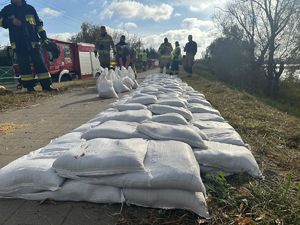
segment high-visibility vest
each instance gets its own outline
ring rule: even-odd
[[[177,61],[181,61],[182,57],[181,52],[181,48],[178,46],[173,50],[172,55],[172,60]]]
[[[146,52],[143,52],[142,55],[142,61],[145,62],[148,60],[148,57]]]

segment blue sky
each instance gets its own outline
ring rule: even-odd
[[[222,8],[227,0],[179,0],[175,1],[167,0],[113,0],[109,1],[93,0],[69,0],[65,1],[57,0],[27,0],[27,2],[35,7],[44,23],[48,35],[54,37],[61,39],[66,39],[80,30],[80,26],[82,22],[86,21],[94,24],[105,25],[113,29],[121,29],[125,30],[131,34],[135,34],[142,38],[147,47],[151,46],[157,48],[165,36],[172,42],[178,41],[184,46],[188,34],[192,34],[199,47],[199,55],[213,39],[214,27],[211,17],[217,6]],[[6,30],[0,28],[0,44],[4,44],[8,43],[8,36]],[[7,0],[0,0],[0,8],[5,3],[10,2]]]

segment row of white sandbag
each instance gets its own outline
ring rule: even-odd
[[[168,208],[179,208],[191,210],[201,216],[208,217],[204,196],[205,189],[200,176],[199,166],[189,145],[180,142],[168,141],[148,141],[141,139],[118,140],[106,139],[96,139],[89,141],[85,141],[79,138],[79,134],[66,135],[53,141],[50,145],[17,160],[0,170],[0,196],[8,198],[23,198],[31,200],[42,200],[48,198],[63,201],[88,201],[102,203],[112,203],[124,201],[142,206]],[[54,152],[58,154],[54,157],[48,154]],[[76,180],[68,179],[64,184],[64,178],[71,178]],[[176,196],[181,198],[173,198]]]
[[[99,96],[99,97],[104,98],[118,98],[118,93],[128,92],[133,89],[137,89],[138,85],[137,81],[136,81],[134,72],[130,66],[127,71],[126,67],[125,69],[123,66],[121,69],[117,68],[116,70],[108,70],[107,68],[103,70],[101,74],[97,80],[97,84],[96,85]]]

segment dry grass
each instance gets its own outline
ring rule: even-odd
[[[50,97],[54,96],[52,95],[57,95],[62,94],[74,88],[84,88],[95,85],[97,80],[93,79],[88,79],[86,80],[78,80],[66,82],[58,83],[54,83],[55,87],[59,88],[59,93],[54,94],[42,91],[40,86],[36,86],[36,93],[16,92],[6,91],[2,93],[0,93],[0,112],[2,112],[6,111],[10,109],[22,108],[27,107],[34,104],[39,100],[43,98]]]
[[[21,128],[25,126],[25,125],[16,124],[12,123],[0,123],[0,135],[3,134],[11,133],[15,130],[19,128]]]
[[[205,94],[207,98],[221,113],[237,130],[245,141],[252,146],[252,150],[266,178],[265,180],[254,180],[245,175],[238,175],[225,178],[221,174],[217,177],[208,176],[204,177],[204,181],[208,188],[210,195],[208,202],[212,218],[208,221],[200,219],[195,215],[182,210],[164,210],[146,209],[138,207],[125,207],[122,211],[118,225],[191,225],[195,224],[224,225],[234,224],[239,225],[300,225],[300,119],[278,110],[260,101],[255,97],[230,87],[220,82],[203,78],[200,70],[198,75],[192,78],[182,78],[197,90]],[[12,107],[10,104],[23,107],[41,98],[50,96],[39,91],[37,94],[8,94],[0,96],[0,111],[6,110]],[[87,81],[76,81],[69,84],[63,83],[61,88],[63,92],[71,88],[94,85],[94,80]]]
[[[184,78],[184,80],[197,90],[205,94],[207,99],[211,102],[213,106],[219,110],[223,116],[241,135],[244,140],[251,145],[254,154],[266,178],[265,180],[253,180],[245,176],[233,176],[227,179],[222,180],[211,177],[203,178],[207,185],[213,187],[212,194],[209,204],[212,215],[212,219],[208,224],[284,224],[295,225],[300,223],[300,190],[299,186],[300,176],[300,119],[271,107],[260,101],[253,96],[230,87],[218,81],[205,79],[200,72],[192,78]]]

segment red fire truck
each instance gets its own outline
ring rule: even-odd
[[[82,79],[94,77],[100,75],[101,71],[99,60],[95,57],[94,53],[95,47],[93,44],[83,43],[75,43],[50,39],[57,44],[60,49],[60,55],[58,59],[53,60],[51,53],[46,52],[42,52],[44,57],[44,61],[51,75],[53,80],[60,82],[64,80]],[[17,79],[19,76],[19,70],[15,59],[13,66]]]

